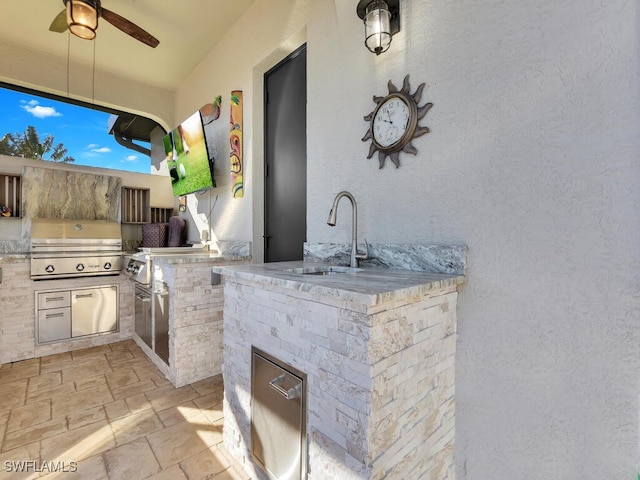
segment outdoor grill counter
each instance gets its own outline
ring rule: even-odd
[[[103,275],[118,275],[122,269],[122,243],[121,228],[118,222],[99,220],[50,219],[33,218],[31,226],[31,276],[33,280]]]

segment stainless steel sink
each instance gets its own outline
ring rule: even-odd
[[[308,275],[333,275],[349,273],[356,273],[362,271],[362,269],[349,267],[337,266],[315,266],[313,267],[306,267],[286,269],[286,272],[290,273]]]

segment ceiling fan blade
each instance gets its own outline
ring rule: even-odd
[[[160,43],[157,39],[140,27],[121,16],[113,12],[102,7],[100,14],[102,18],[117,28],[143,43],[153,48],[154,48]]]
[[[67,30],[68,27],[67,22],[66,13],[66,9],[63,9],[54,19],[49,28],[50,31],[58,33],[61,33]]]

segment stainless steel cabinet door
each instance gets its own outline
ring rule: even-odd
[[[153,292],[154,302],[155,342],[155,353],[169,365],[169,294],[165,287],[161,290],[157,290]]]
[[[107,286],[89,289],[73,290],[71,293],[72,327],[72,337],[76,337],[98,333],[109,332],[117,330],[118,322],[118,301],[117,286]]]
[[[298,480],[306,478],[305,460],[306,456],[306,405],[303,379],[289,371],[282,368],[254,351],[252,361],[252,402],[251,447],[253,457],[268,474],[271,478],[281,480]]]
[[[135,331],[142,341],[152,348],[152,314],[151,293],[148,289],[143,289],[136,285],[135,290]]]
[[[38,343],[43,343],[71,338],[71,312],[69,307],[55,308],[38,311]]]

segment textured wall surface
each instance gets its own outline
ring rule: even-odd
[[[309,48],[308,159],[308,241],[349,243],[351,223],[348,210],[341,212],[334,230],[324,224],[334,196],[342,189],[350,190],[358,201],[359,237],[382,243],[460,243],[469,246],[468,282],[460,291],[456,377],[456,477],[463,480],[562,479],[622,480],[635,477],[640,359],[639,345],[640,225],[640,118],[637,2],[627,0],[510,2],[487,0],[403,2],[402,28],[388,52],[377,57],[363,49],[361,27],[349,2],[328,2],[325,9],[307,28]],[[379,171],[376,158],[367,161],[368,144],[360,141],[368,125],[361,119],[375,107],[370,96],[386,94],[388,79],[399,85],[409,73],[412,91],[425,81],[422,101],[435,104],[421,123],[432,132],[413,141],[419,155],[401,155],[398,170],[389,163]]]
[[[23,167],[23,207],[25,211],[25,217],[36,218],[71,219],[103,220],[120,221],[120,189],[123,182],[119,177],[96,174],[92,174],[42,168]]]

